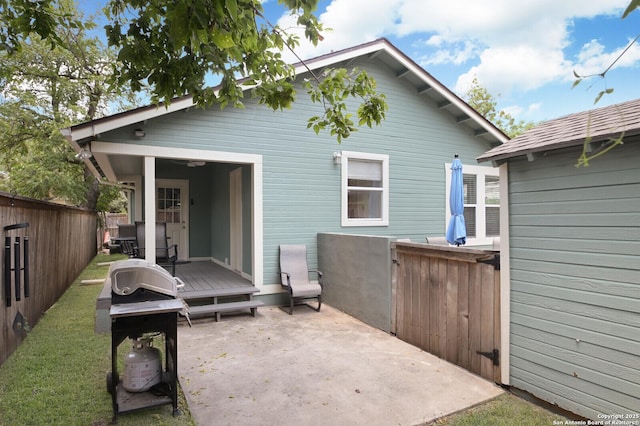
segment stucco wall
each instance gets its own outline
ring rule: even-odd
[[[390,242],[396,239],[390,237],[318,233],[318,265],[324,276],[323,301],[330,305],[351,315],[370,325],[389,332],[391,328],[391,265]]]

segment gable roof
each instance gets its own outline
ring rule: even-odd
[[[345,67],[356,58],[365,56],[372,60],[380,61],[392,69],[397,77],[407,80],[414,85],[418,94],[426,96],[432,100],[437,107],[450,113],[458,124],[469,127],[475,135],[491,143],[498,144],[506,142],[508,138],[504,133],[483,117],[476,111],[427,72],[385,39],[381,38],[377,40],[301,62],[294,65],[296,75],[302,75],[308,72],[308,69],[317,70],[327,67]],[[116,114],[73,126],[62,130],[63,134],[77,151],[85,144],[102,133],[138,123],[167,114],[194,106],[193,97],[185,96],[173,100],[170,105],[151,105]]]
[[[633,136],[640,134],[640,99],[591,110],[567,115],[556,119],[544,122],[500,146],[494,148],[477,158],[479,162],[493,161],[497,162],[515,157],[580,145],[584,144],[586,139],[590,137],[590,142],[600,142],[619,137],[623,131],[625,137]]]

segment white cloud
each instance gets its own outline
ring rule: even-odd
[[[628,0],[602,2],[597,0],[558,2],[554,0],[523,0],[516,3],[511,0],[452,0],[445,2],[430,0],[416,1],[403,1],[400,12],[401,17],[396,31],[400,34],[427,33],[425,46],[438,47],[436,51],[421,59],[420,63],[427,67],[433,64],[449,63],[457,66],[469,61],[469,68],[461,73],[454,88],[457,93],[464,93],[475,75],[491,93],[509,94],[513,91],[531,91],[553,81],[571,79],[573,64],[565,55],[564,50],[570,43],[570,32],[575,18],[589,18],[597,15],[618,13]],[[459,48],[462,42],[466,48]]]
[[[470,41],[465,41],[455,44],[449,43],[446,48],[441,48],[433,54],[424,56],[417,61],[427,69],[430,65],[448,64],[461,65],[470,60],[477,57],[480,52],[477,45]],[[428,40],[426,44],[430,44]]]
[[[543,104],[541,102],[537,102],[529,105],[526,112],[528,116],[529,115],[532,115],[536,113],[542,109]]]
[[[513,117],[522,115],[524,108],[518,105],[511,105],[501,109],[505,112],[507,113]]]
[[[316,48],[305,42],[296,50],[300,57],[307,58],[349,47],[381,37],[402,41],[411,40],[411,50],[404,49],[406,53],[429,71],[430,67],[449,65],[458,78],[452,90],[464,94],[474,76],[490,93],[506,97],[535,90],[549,83],[571,81],[574,69],[581,69],[585,73],[602,72],[625,46],[604,46],[596,41],[586,44],[579,55],[574,56],[575,48],[572,33],[575,20],[607,15],[619,16],[629,0],[519,0],[449,0],[444,2],[436,0],[332,0],[319,17],[324,26],[333,29],[322,34],[325,38]],[[640,47],[634,46],[621,60],[619,66],[630,66],[640,61]],[[283,27],[292,27],[292,17],[283,16],[278,23]],[[523,107],[522,114],[535,113],[535,108]],[[288,60],[297,61],[291,55]]]
[[[575,70],[579,75],[586,76],[600,74],[613,64],[613,67],[627,67],[632,66],[640,62],[640,47],[636,41],[625,53],[626,46],[622,47],[610,52],[606,52],[606,48],[597,40],[593,40],[583,45],[577,57],[577,63]],[[629,44],[633,41],[629,39]]]
[[[279,26],[299,34],[301,43],[296,49],[296,53],[300,58],[305,59],[338,50],[350,47],[379,38],[394,32],[394,22],[398,16],[396,11],[400,0],[333,0],[327,7],[325,12],[319,16],[320,21],[327,30],[322,33],[324,40],[314,46],[305,40],[301,28],[295,28],[295,18],[287,14],[283,15],[278,21]],[[287,54],[286,58],[291,59],[293,55]]]
[[[524,92],[535,89],[553,81],[571,78],[572,64],[565,59],[560,49],[548,50],[541,49],[531,45],[488,48],[484,50],[480,56],[480,63],[470,68],[467,72],[460,75],[454,88],[457,93],[464,93],[475,76],[480,84],[493,94],[509,95],[513,91]]]

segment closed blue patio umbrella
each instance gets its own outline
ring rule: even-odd
[[[449,244],[458,246],[466,244],[466,227],[464,217],[464,191],[462,166],[461,162],[456,154],[451,166],[452,173],[451,177],[450,200],[449,199],[451,216],[446,233],[446,238]]]

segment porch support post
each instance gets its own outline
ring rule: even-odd
[[[155,168],[155,157],[144,156],[144,172],[145,176],[144,185],[144,211],[145,233],[145,261],[156,264],[156,242],[155,237],[156,219],[155,215],[156,211]]]
[[[500,231],[500,301],[500,335],[501,339],[500,354],[501,382],[505,385],[510,385],[510,287],[510,245],[509,222],[508,162],[500,166]]]

